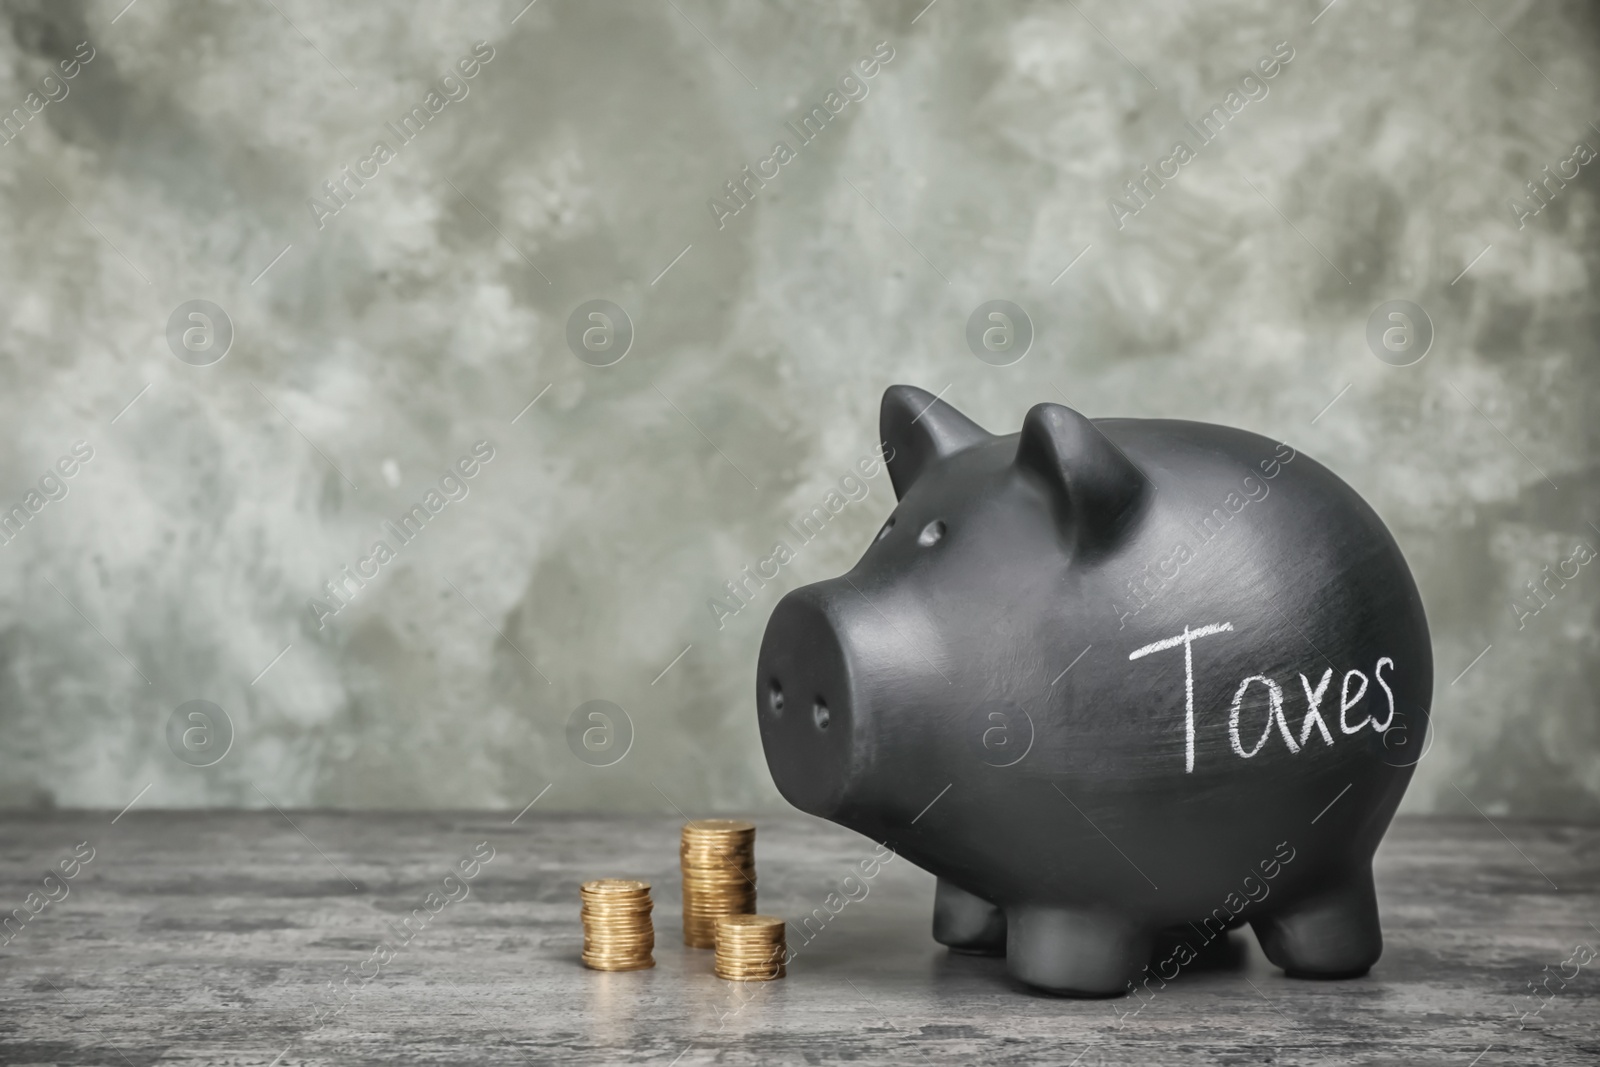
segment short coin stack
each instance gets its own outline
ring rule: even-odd
[[[687,822],[682,828],[680,854],[682,878],[684,944],[698,948],[714,948],[716,944],[716,921],[720,916],[747,914],[754,911],[756,902],[754,847],[755,825],[745,820],[708,819]]]
[[[722,916],[715,921],[714,973],[723,979],[737,981],[764,981],[785,977],[786,940],[784,920],[778,917],[752,914]]]
[[[581,887],[581,915],[584,932],[583,963],[593,969],[615,971],[635,970],[653,967],[654,936],[651,917],[652,905],[649,882],[621,879],[601,879],[583,883]]]

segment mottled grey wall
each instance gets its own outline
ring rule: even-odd
[[[1233,423],[1285,440],[1336,470],[1374,503],[1412,560],[1431,616],[1437,659],[1436,738],[1406,800],[1411,809],[1591,815],[1600,810],[1596,564],[1534,601],[1525,585],[1599,540],[1594,451],[1598,162],[1571,162],[1576,144],[1600,147],[1596,16],[1580,3],[1178,3],[643,3],[216,3],[7,3],[0,33],[0,110],[19,108],[0,154],[0,501],[11,508],[81,441],[92,453],[0,550],[0,804],[41,805],[522,806],[550,784],[549,808],[750,809],[777,806],[754,726],[752,667],[767,613],[783,591],[850,564],[893,503],[882,474],[739,613],[718,621],[707,603],[870,450],[883,387],[915,382],[1004,433],[1037,401],[1064,400],[1092,415],[1172,416]],[[322,628],[309,602],[483,439],[494,457]],[[967,351],[967,316],[991,298],[1020,304],[1038,334],[1024,360],[996,368]],[[626,708],[636,736],[621,763],[591,768],[570,753],[564,726],[592,698]],[[625,308],[636,334],[624,360],[596,368],[568,350],[567,317],[594,298]],[[1368,316],[1398,298],[1422,305],[1436,332],[1425,360],[1395,368],[1368,350]],[[218,704],[236,731],[225,758],[201,770],[176,758],[166,724],[191,699]],[[175,358],[167,321],[196,298],[221,306],[235,333],[225,359],[202,367]],[[894,54],[811,144],[786,130],[882,41]],[[1294,57],[1204,146],[1182,125],[1216,107],[1282,41]],[[795,152],[748,206],[719,220],[707,202],[784,140]],[[493,56],[458,84],[410,144],[389,130],[483,40]],[[1121,188],[1183,138],[1196,155],[1141,203]],[[1525,181],[1578,169],[1535,215]],[[94,55],[70,81],[43,81],[86,40]],[[344,179],[347,206],[321,188]]]

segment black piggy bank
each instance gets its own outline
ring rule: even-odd
[[[923,389],[894,385],[881,401],[881,434],[898,506],[851,572],[789,592],[772,611],[759,654],[756,701],[764,750],[777,787],[793,805],[885,843],[938,878],[933,936],[954,950],[1005,954],[1009,973],[1028,985],[1071,995],[1111,995],[1174,977],[1207,941],[1249,922],[1270,960],[1295,976],[1338,978],[1366,973],[1383,948],[1370,863],[1422,750],[1432,689],[1432,654],[1421,600],[1400,550],[1374,511],[1331,471],[1284,445],[1242,430],[1181,420],[1089,419],[1056,403],[1033,406],[1017,435],[993,436]]]

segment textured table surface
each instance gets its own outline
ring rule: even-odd
[[[799,953],[782,982],[738,986],[713,977],[708,954],[679,944],[676,819],[481,814],[129,813],[112,822],[111,813],[12,815],[0,822],[0,888],[5,908],[28,914],[29,893],[61,897],[12,927],[0,955],[0,1064],[28,1064],[678,1063],[1131,1063],[1593,1064],[1600,1056],[1600,964],[1574,948],[1600,948],[1600,827],[1456,820],[1400,820],[1378,854],[1377,877],[1388,949],[1367,978],[1321,984],[1286,978],[1241,934],[1146,1001],[1074,1001],[1032,994],[1006,980],[1001,961],[949,955],[928,936],[934,880],[902,859],[890,862],[833,915],[824,904],[874,846],[849,832],[800,816],[761,818],[757,849],[762,909],[795,920],[820,908],[809,942],[791,928]],[[654,970],[604,975],[579,965],[578,882],[610,874],[646,877],[655,885],[658,948]],[[386,963],[370,962],[414,908],[428,919]],[[494,850],[465,888],[443,880],[453,865]],[[1529,983],[1547,979],[1544,1002],[1529,998]]]

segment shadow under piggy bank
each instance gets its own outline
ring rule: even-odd
[[[849,573],[789,592],[772,611],[758,659],[756,693],[763,748],[777,787],[792,804],[881,841],[938,877],[933,936],[956,951],[1004,953],[1009,974],[1032,987],[1097,997],[1125,991],[1148,965],[1161,931],[1193,930],[1209,939],[1248,923],[1271,961],[1296,976],[1338,978],[1366,973],[1383,949],[1370,862],[1409,780],[1415,759],[1397,759],[1381,741],[1396,717],[1424,722],[1432,693],[1432,657],[1422,603],[1400,551],[1374,511],[1333,473],[1289,446],[1242,430],[1179,420],[1090,419],[1054,403],[1032,407],[1019,434],[993,436],[924,390],[895,385],[883,397],[880,435],[899,506]]]

